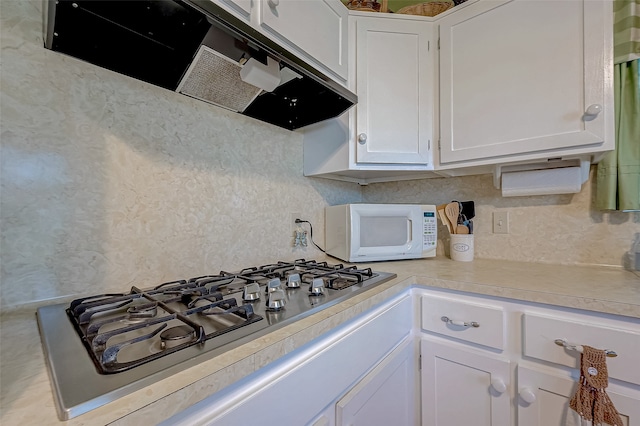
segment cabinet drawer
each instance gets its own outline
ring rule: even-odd
[[[629,323],[621,323],[619,327],[614,324],[598,325],[576,319],[556,317],[531,313],[525,313],[523,317],[524,325],[524,341],[523,354],[527,356],[578,369],[581,355],[576,351],[566,349],[554,343],[555,339],[564,339],[574,345],[586,345],[596,348],[616,351],[617,357],[607,357],[607,366],[609,377],[628,382],[640,384],[640,369],[637,364],[640,357],[640,326]]]
[[[452,298],[426,295],[421,298],[422,311],[421,324],[424,330],[498,349],[504,349],[504,328],[505,324],[504,317],[504,310],[500,307],[458,300]],[[444,317],[453,322],[445,322]],[[456,325],[463,322],[469,325]]]

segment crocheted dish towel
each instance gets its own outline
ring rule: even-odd
[[[606,362],[606,354],[604,350],[597,349],[587,346],[583,346],[583,352],[581,356],[581,361],[580,376],[578,388],[575,394],[570,401],[569,406],[575,411],[584,419],[592,422],[594,426],[605,424],[613,426],[624,426],[619,414],[605,390],[608,385],[608,374]]]

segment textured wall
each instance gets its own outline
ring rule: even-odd
[[[440,204],[455,200],[474,200],[476,205],[476,218],[474,222],[475,257],[563,264],[594,264],[620,266],[625,264],[626,256],[633,243],[635,233],[640,233],[640,213],[604,212],[594,210],[592,206],[595,191],[594,166],[592,166],[590,179],[578,194],[502,198],[500,191],[494,188],[491,175],[431,179],[369,185],[363,189],[363,198],[369,202],[431,203]],[[492,234],[492,215],[493,211],[509,211],[510,234]],[[448,232],[444,226],[439,225],[439,234],[444,243],[439,248],[448,252]]]
[[[302,177],[302,134],[283,130],[44,49],[40,1],[4,0],[0,2],[2,40],[1,101],[1,237],[2,307],[65,296],[127,290],[132,285],[149,286],[165,281],[294,258],[318,256],[314,249],[299,250],[291,248],[289,212],[297,212],[317,225],[321,236],[324,205],[358,201],[361,195],[358,185]]]
[[[591,210],[591,182],[577,195],[502,199],[488,176],[409,181],[364,187],[302,176],[302,135],[289,132],[43,49],[41,1],[4,0],[0,2],[1,47],[0,104],[1,143],[0,210],[1,308],[72,295],[122,291],[132,285],[149,286],[160,282],[292,258],[318,256],[316,249],[295,250],[290,247],[289,212],[298,212],[316,224],[317,241],[322,244],[323,206],[358,201],[363,197],[372,202],[442,203],[454,199],[473,199],[477,202],[476,251],[478,257],[560,263],[589,263],[619,265],[640,227],[639,214],[603,213]],[[508,236],[491,234],[491,212],[504,209],[511,213],[511,232]]]

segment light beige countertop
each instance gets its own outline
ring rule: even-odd
[[[64,423],[76,425],[129,424],[149,424],[156,423],[180,411],[279,358],[415,284],[487,295],[626,316],[632,321],[640,324],[640,274],[619,269],[593,266],[570,266],[476,259],[472,262],[454,262],[445,258],[373,263],[368,265],[375,271],[394,272],[398,277],[347,300],[202,363]],[[0,423],[8,425],[27,424],[59,424],[41,347],[34,309],[2,313],[0,343],[1,390]],[[331,258],[330,263],[338,263]]]

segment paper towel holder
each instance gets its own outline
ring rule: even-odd
[[[504,165],[498,165],[494,166],[493,177],[493,181],[495,189],[501,189],[501,178],[503,173],[507,172],[522,171],[541,170],[565,167],[574,167],[579,166],[581,170],[581,183],[583,184],[588,180],[591,162],[590,159],[579,157],[578,158],[564,159],[549,159],[545,162]]]

